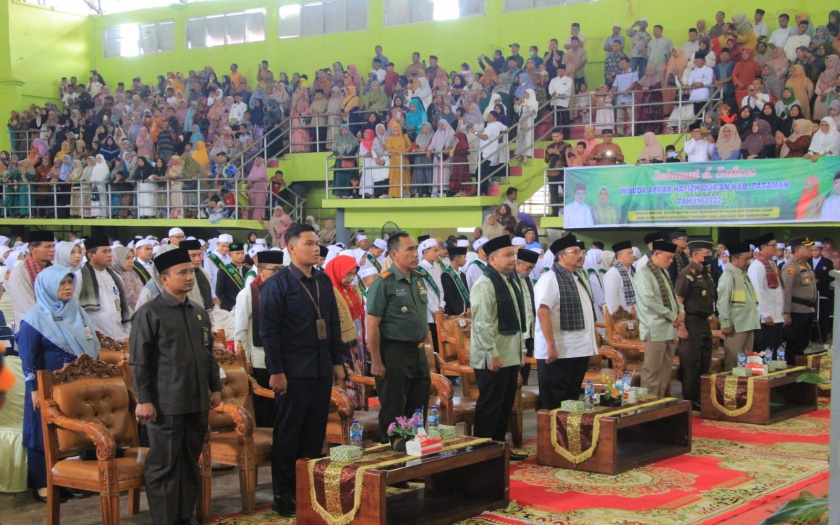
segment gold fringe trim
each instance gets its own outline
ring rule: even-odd
[[[308,466],[310,485],[310,496],[313,510],[329,525],[347,525],[354,519],[360,507],[363,484],[364,472],[368,470],[401,463],[409,461],[412,457],[404,455],[398,458],[360,467],[356,470],[355,482],[354,505],[352,509],[343,515],[338,515],[341,511],[340,485],[340,475],[332,476],[325,476],[326,505],[330,509],[326,509],[318,503],[313,476],[316,463],[330,458],[321,458],[309,461]],[[390,449],[390,445],[383,445],[371,448],[366,455],[368,459],[393,456],[394,451]],[[451,450],[490,441],[490,438],[477,438],[470,441],[443,447],[443,451]],[[346,464],[335,462],[326,467],[329,473],[335,464],[338,473]],[[382,448],[383,452],[372,452]],[[339,481],[330,481],[330,477]]]
[[[814,368],[813,363],[814,357],[820,356],[820,363],[818,372],[821,377],[831,380],[832,364],[832,357],[827,351],[826,353],[807,356],[807,368]],[[831,390],[831,383],[817,385],[818,389],[825,391]]]
[[[654,401],[638,404],[607,412],[596,414],[593,423],[593,433],[590,447],[586,450],[581,451],[580,426],[583,412],[570,413],[567,420],[568,436],[571,451],[564,448],[557,442],[557,420],[556,416],[560,409],[555,409],[550,412],[551,438],[551,443],[557,453],[573,464],[581,463],[591,458],[596,448],[600,433],[600,419],[604,417],[611,417],[643,408],[669,403],[676,398],[663,398]]]
[[[750,377],[742,379],[747,379],[746,404],[740,408],[736,408],[736,399],[738,380],[743,378],[732,375],[730,371],[723,374],[713,374],[709,377],[710,385],[710,396],[712,405],[721,413],[729,417],[736,417],[745,414],[752,408],[754,389],[754,381],[758,379],[763,380],[797,371],[805,370],[806,367],[801,366]],[[723,405],[720,402],[716,393],[716,378],[720,375],[726,375]]]

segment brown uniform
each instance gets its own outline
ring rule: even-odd
[[[700,399],[700,375],[709,373],[712,351],[712,335],[708,317],[714,313],[716,297],[716,287],[713,279],[706,267],[691,261],[677,276],[675,287],[675,294],[682,299],[685,312],[685,326],[688,333],[688,339],[680,339],[679,350],[680,363],[679,374],[684,398],[699,403]]]

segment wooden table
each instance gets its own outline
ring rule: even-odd
[[[550,411],[540,409],[537,416],[538,438],[537,463],[543,465],[613,475],[658,461],[691,452],[691,413],[690,402],[675,399],[668,403],[640,409],[636,411],[600,418],[600,435],[594,452],[590,458],[578,463],[573,463],[557,452],[552,444]]]
[[[484,511],[506,507],[509,503],[509,446],[500,442],[487,442],[422,457],[406,456],[405,462],[380,469],[371,469],[364,472],[360,507],[351,523],[356,525],[417,524],[450,524],[479,514]],[[313,510],[310,492],[308,460],[302,458],[296,463],[297,478],[296,489],[297,523],[302,525],[326,523],[324,519]],[[425,487],[408,492],[386,496],[386,486],[425,477]]]
[[[824,374],[823,377],[830,380],[832,371],[831,360],[827,351],[822,351],[811,354],[796,356],[796,366],[805,366],[813,369],[817,374]],[[819,396],[831,396],[831,382],[817,385],[817,391]],[[828,359],[829,364],[825,367],[823,359]]]
[[[798,370],[785,373],[774,373],[766,377],[759,375],[752,377],[752,404],[748,411],[737,415],[728,415],[714,406],[711,398],[713,387],[710,374],[701,376],[701,416],[706,419],[765,425],[774,423],[800,415],[817,409],[817,392],[816,385],[796,382],[796,378],[803,373],[810,373],[810,370]]]

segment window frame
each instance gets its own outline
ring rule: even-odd
[[[185,48],[189,50],[194,49],[206,49],[231,45],[238,45],[265,42],[266,8],[258,8],[239,11],[189,18],[185,20]],[[220,21],[224,26],[224,34],[221,39],[214,37],[219,43],[208,45],[207,40],[209,36],[207,20]],[[190,26],[199,23],[203,25],[204,40],[203,45],[192,45],[190,30]],[[240,23],[239,18],[240,16],[244,25],[243,40],[231,41],[231,23]],[[259,33],[249,31],[249,18],[255,15],[262,15],[262,23],[258,25],[262,31],[262,37],[258,38]],[[256,38],[250,35],[257,35]]]
[[[104,28],[102,32],[103,44],[103,55],[105,59],[116,58],[125,58],[171,52],[175,51],[174,27],[175,23],[175,19],[168,19],[154,22],[144,23],[136,23],[122,24]],[[137,35],[137,44],[138,53],[135,55],[123,55],[121,48],[119,54],[109,55],[110,41],[122,38],[122,29],[129,26],[136,27]],[[154,27],[157,49],[148,51],[144,49],[142,36],[143,28]],[[161,26],[170,24],[172,28],[171,49],[162,49],[162,33]],[[111,32],[118,31],[117,35],[112,37]]]
[[[487,12],[487,0],[481,0],[483,9],[478,13],[469,14],[465,15],[461,14],[456,18],[444,20],[434,20],[434,0],[422,0],[432,4],[432,18],[428,20],[417,20],[419,21],[409,20],[408,22],[392,23],[388,23],[388,4],[392,1],[399,1],[407,3],[410,11],[410,17],[412,6],[417,6],[417,0],[383,0],[383,27],[387,28],[392,27],[397,27],[423,23],[442,22],[446,22],[471,18],[482,16],[486,16]]]
[[[359,5],[363,5],[365,9],[364,16],[364,27],[357,27],[352,29],[348,29],[348,22],[350,18],[347,15],[348,9],[354,7],[349,4],[354,0],[320,0],[316,1],[301,2],[293,4],[285,4],[278,7],[278,39],[283,40],[295,38],[304,38],[349,33],[368,30],[370,26],[370,9],[369,2],[362,1]],[[317,6],[322,6],[321,26],[320,32],[308,34],[304,34],[303,27],[303,8],[308,6],[312,7]],[[327,13],[331,9],[331,4],[341,4],[344,15],[341,19],[343,23],[343,29],[338,31],[327,31],[328,19]],[[297,34],[283,34],[284,18],[280,11],[292,7],[297,7]]]

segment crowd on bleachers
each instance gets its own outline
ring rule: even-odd
[[[264,160],[289,152],[333,151],[333,196],[344,198],[475,195],[514,157],[527,164],[534,155],[536,141],[548,138],[547,130],[556,127],[569,139],[573,125],[593,125],[595,133],[613,132],[617,136],[692,130],[682,160],[702,161],[734,158],[811,157],[840,154],[840,64],[839,11],[830,11],[826,25],[814,24],[808,14],[780,15],[772,33],[760,8],[753,16],[716,14],[713,26],[699,19],[682,45],[675,44],[660,24],[649,33],[647,19],[638,20],[625,30],[617,23],[604,41],[603,84],[590,91],[585,82],[588,54],[580,25],[574,22],[566,40],[551,39],[545,54],[534,44],[524,56],[515,42],[506,58],[501,49],[478,57],[476,72],[469,63],[440,65],[434,54],[424,61],[418,51],[401,73],[378,45],[365,77],[356,65],[337,62],[312,74],[275,74],[263,60],[255,78],[248,80],[234,63],[221,78],[210,66],[187,72],[169,72],[150,85],[137,78],[113,85],[94,70],[86,84],[76,77],[62,78],[59,87],[60,102],[13,112],[8,123],[12,150],[0,152],[6,217],[249,217],[263,220],[282,187],[282,174],[269,187]],[[584,132],[585,155],[561,154],[557,167],[601,163],[589,157],[595,144],[591,129]],[[682,158],[652,144],[642,161],[657,162]]]

